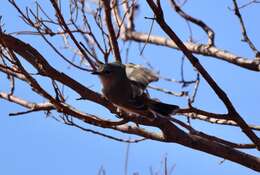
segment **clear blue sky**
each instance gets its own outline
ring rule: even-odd
[[[69,175],[74,174],[78,175],[97,174],[100,167],[104,167],[107,175],[119,175],[124,173],[125,155],[127,144],[114,141],[73,128],[60,123],[51,118],[46,118],[43,113],[35,113],[9,118],[8,113],[12,112],[23,111],[24,109],[14,104],[9,103],[0,99],[0,175],[19,175],[23,174],[30,175],[42,175],[51,174]],[[217,175],[222,174],[253,175],[258,173],[229,161],[225,161],[221,164],[222,159],[214,156],[175,144],[163,143],[152,141],[145,141],[140,143],[130,145],[130,150],[128,170],[128,175],[138,172],[143,175],[149,173],[150,166],[155,172],[162,170],[162,160],[167,155],[169,167],[175,164],[174,175],[191,174],[208,174]],[[197,56],[204,66],[227,93],[238,110],[248,123],[260,124],[259,92],[260,86],[259,73],[249,71],[212,58]],[[208,0],[190,1],[184,8],[193,15],[206,21],[216,32],[216,45],[239,55],[253,57],[248,46],[240,41],[241,37],[237,19],[227,7],[232,5],[231,0],[227,1]],[[172,49],[164,49],[153,46],[147,46],[144,53],[155,68],[161,70],[160,74],[179,79],[180,53]],[[249,142],[239,128],[217,126],[194,120],[191,124],[198,129],[220,137],[239,142]],[[206,83],[202,80],[195,106],[214,112],[225,112],[225,108],[212,92]],[[14,8],[9,5],[7,0],[1,0],[0,13],[3,17],[4,27],[8,33],[28,29],[19,18]],[[248,34],[260,49],[259,30],[259,25],[255,19],[260,16],[260,5],[255,5],[242,10],[248,29]],[[18,36],[23,40],[30,43],[44,55],[50,63],[60,70],[67,65],[51,51],[49,47],[43,47],[41,37]],[[107,110],[89,102],[76,102],[77,95],[66,89],[71,104],[87,112],[104,116],[111,116]],[[68,69],[64,71],[99,92],[100,88],[98,79],[86,73]],[[187,40],[188,32],[186,23],[181,20],[172,12],[168,11],[168,20],[183,40]],[[137,29],[141,31],[148,32],[151,21],[144,20],[144,16],[152,16],[144,2],[141,7],[142,11],[138,15],[139,23]],[[31,93],[30,88],[18,82],[15,94],[31,100],[42,101],[35,94]],[[156,92],[151,92],[153,96],[169,103],[177,103],[183,107],[186,105],[185,101]],[[130,51],[130,62],[145,63],[139,56],[138,45],[133,45]],[[197,27],[193,27],[195,39],[199,42],[205,41],[205,36]],[[0,92],[8,89],[9,84],[5,79],[5,75],[0,73]],[[188,62],[186,62],[186,77],[194,77],[194,73]],[[180,87],[160,81],[159,85],[179,91]],[[33,1],[28,0],[24,1],[18,0],[17,3],[33,7]],[[49,12],[53,13],[49,1],[43,1]],[[98,129],[96,130],[114,134],[111,130]],[[156,27],[153,33],[164,35]],[[42,78],[41,83],[46,85],[49,81]],[[114,133],[118,136],[127,138],[130,136]],[[260,156],[259,152],[253,151],[247,152]],[[51,39],[59,44],[60,40]]]

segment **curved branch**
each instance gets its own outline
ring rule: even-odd
[[[233,148],[246,149],[254,149],[257,147],[253,144],[246,144],[236,143],[226,140],[213,136],[206,134],[193,128],[189,125],[181,121],[174,118],[171,118],[170,120],[175,123],[186,129],[193,135],[197,135],[207,139],[213,141],[223,144],[227,146],[229,146]]]
[[[5,33],[0,33],[0,44],[4,47],[9,48],[10,52],[14,51],[20,55],[30,63],[34,68],[38,70],[41,75],[46,76],[52,79],[59,81],[64,84],[70,87],[79,93],[83,95],[82,97],[86,98],[103,105],[112,110],[116,110],[114,106],[103,98],[97,93],[85,87],[65,74],[59,72],[49,65],[49,63],[44,59],[40,53],[28,44],[26,44],[20,40],[13,37],[9,35],[3,34]],[[17,58],[16,59],[16,63],[29,83],[33,88],[35,90],[44,97],[50,101],[55,107],[58,112],[62,112],[76,117],[84,121],[98,126],[103,125],[111,126],[125,123],[125,121],[114,122],[103,120],[95,116],[90,114],[86,114],[76,110],[66,104],[59,102],[45,91],[37,82],[36,80],[27,73]],[[11,55],[14,57],[16,55]]]
[[[63,73],[58,71],[52,67],[38,51],[28,44],[10,35],[2,33],[0,33],[0,44],[5,47],[10,48],[8,49],[12,50],[21,56],[26,60],[38,71],[40,75],[45,76],[58,81],[76,91],[82,98],[90,100],[103,105],[112,109],[113,109],[113,105],[109,103],[106,99],[101,97],[101,95],[89,89],[67,75]]]
[[[184,132],[177,127],[173,124],[169,122],[164,122],[157,125],[163,132],[167,138],[168,141],[178,143],[185,146],[198,150],[209,153],[216,156],[235,162],[252,169],[256,171],[260,172],[260,158],[244,153],[226,145],[213,141],[211,141],[207,139],[197,135],[188,134]]]
[[[256,59],[258,58],[252,59],[236,55],[230,52],[216,47],[203,44],[197,44],[190,42],[184,42],[185,47],[192,53],[201,55],[213,57],[233,64],[249,70],[254,71],[260,72],[260,61]],[[164,46],[175,49],[180,50],[180,49],[176,44],[175,42],[168,38],[162,37],[161,36],[149,35],[145,33],[131,31],[127,31],[120,36],[124,40],[134,40],[134,41],[146,43],[146,42],[157,45]]]
[[[45,110],[49,111],[55,109],[53,105],[54,104],[48,103],[50,102],[40,103],[33,103],[25,100],[21,98],[17,97],[13,95],[10,95],[6,93],[2,92],[0,92],[0,98],[2,98],[9,101],[17,104],[29,109],[33,111],[41,111]]]
[[[182,113],[182,115],[188,117],[192,119],[196,119],[200,120],[214,124],[226,125],[231,126],[239,127],[235,121],[230,119],[222,119],[217,116],[219,115],[216,115],[216,117],[194,113],[190,112],[192,113]],[[256,125],[249,124],[248,126],[253,130],[260,131],[260,126]]]
[[[66,118],[63,118],[64,123],[67,125],[75,127],[87,132],[88,132],[98,135],[102,136],[106,138],[121,142],[130,143],[136,143],[146,140],[146,138],[132,139],[124,139],[112,136],[113,135],[109,135],[98,131],[96,131],[92,129],[86,128],[79,125],[72,121],[74,120],[70,119],[69,119],[65,117]]]
[[[26,79],[24,75],[19,72],[14,68],[8,67],[1,64],[0,65],[0,71],[5,73],[9,75],[11,75],[21,80],[26,81]]]
[[[243,40],[242,41],[246,42],[251,49],[255,54],[258,59],[260,57],[260,53],[255,46],[248,36],[246,28],[241,14],[236,0],[233,0],[234,8],[234,12],[237,17],[238,17],[240,23],[242,35],[243,36]]]
[[[170,0],[170,2],[175,10],[180,16],[189,21],[197,25],[203,29],[208,36],[208,45],[210,46],[214,46],[215,33],[214,32],[208,25],[201,20],[195,18],[189,15],[181,9],[179,5],[174,1],[176,0]]]

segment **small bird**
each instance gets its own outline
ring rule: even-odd
[[[98,75],[101,81],[103,87],[102,92],[106,99],[113,103],[120,110],[134,115],[148,117],[148,118],[163,117],[168,118],[171,114],[175,114],[177,109],[179,109],[180,106],[163,103],[157,100],[150,98],[146,90],[149,83],[154,81],[158,81],[158,76],[154,73],[148,69],[139,65],[132,64],[128,64],[124,65],[120,63],[115,62],[111,63],[101,64],[97,70],[91,73]]]

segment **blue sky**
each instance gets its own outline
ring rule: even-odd
[[[35,113],[13,117],[7,116],[11,112],[23,111],[24,109],[14,104],[9,103],[0,99],[0,174],[13,175],[23,174],[32,175],[58,174],[63,175],[75,174],[79,175],[88,174],[97,174],[100,167],[104,167],[106,174],[123,174],[127,144],[111,140],[67,126],[56,121],[50,117],[45,117],[44,113]],[[258,173],[229,161],[221,163],[222,159],[214,156],[175,144],[163,143],[152,141],[146,141],[130,145],[128,175],[138,172],[142,174],[149,174],[150,166],[155,171],[161,171],[162,161],[166,155],[169,167],[175,165],[174,174],[209,174],[216,175],[220,174],[253,175]],[[259,91],[260,87],[259,73],[246,70],[213,58],[198,56],[201,62],[217,82],[226,92],[239,112],[248,123],[260,124],[259,116],[260,112],[259,103],[260,95]],[[238,20],[228,8],[232,6],[232,1],[202,0],[188,2],[184,9],[196,17],[204,20],[216,31],[216,46],[225,49],[242,56],[253,57],[252,53],[246,44],[240,41],[241,35]],[[180,74],[179,66],[181,54],[175,50],[147,45],[143,54],[162,75],[178,79]],[[52,65],[59,70],[63,70],[74,78],[95,90],[100,91],[100,85],[98,79],[87,73],[70,69],[63,69],[67,66],[48,46],[44,47],[40,37],[18,36],[23,40],[30,43],[42,53]],[[192,121],[192,126],[213,135],[239,142],[249,142],[239,128],[213,125],[198,121]],[[225,112],[224,106],[217,98],[207,84],[202,80],[195,106],[214,112]],[[8,33],[28,29],[20,19],[14,8],[8,4],[8,0],[2,0],[0,8],[0,13],[3,17],[4,27]],[[255,19],[260,15],[260,4],[242,9],[248,29],[248,33],[254,43],[260,48],[259,27]],[[68,95],[70,104],[84,111],[102,116],[113,117],[106,109],[87,101],[79,102],[75,100],[78,96],[69,89],[65,89]],[[179,19],[175,13],[167,9],[167,19],[179,36],[185,41],[189,37],[186,23]],[[143,1],[140,7],[143,11],[138,14],[137,30],[147,32],[152,21],[144,20],[144,16],[152,16],[150,12]],[[31,92],[29,87],[17,81],[16,95],[32,100],[43,101],[38,96]],[[158,92],[150,91],[153,96],[169,103],[176,103],[183,107],[187,106],[185,100],[170,96]],[[129,58],[131,62],[144,64],[145,60],[140,57],[137,43],[130,48]],[[206,42],[206,37],[200,29],[193,25],[194,37],[199,42]],[[5,75],[0,73],[0,91],[7,91],[9,84],[5,79]],[[191,78],[195,76],[190,64],[185,61],[185,76]],[[161,81],[157,85],[178,91],[181,87]],[[97,130],[127,138],[134,138],[137,136],[130,136],[108,130],[97,128]],[[18,0],[17,3],[33,7],[33,1],[28,0],[24,1]],[[53,13],[49,1],[39,1],[48,7],[48,12]],[[156,24],[153,34],[164,35]],[[40,83],[48,88],[49,80],[42,78]],[[260,156],[259,152],[250,150],[246,152]],[[60,44],[60,40],[50,39]],[[126,51],[122,49],[123,56]],[[238,1],[242,3],[247,1]]]

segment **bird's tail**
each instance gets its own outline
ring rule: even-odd
[[[179,106],[170,104],[163,103],[158,101],[152,100],[150,104],[149,105],[152,110],[157,113],[164,116],[168,116],[172,114],[175,114],[176,112],[179,108]]]

